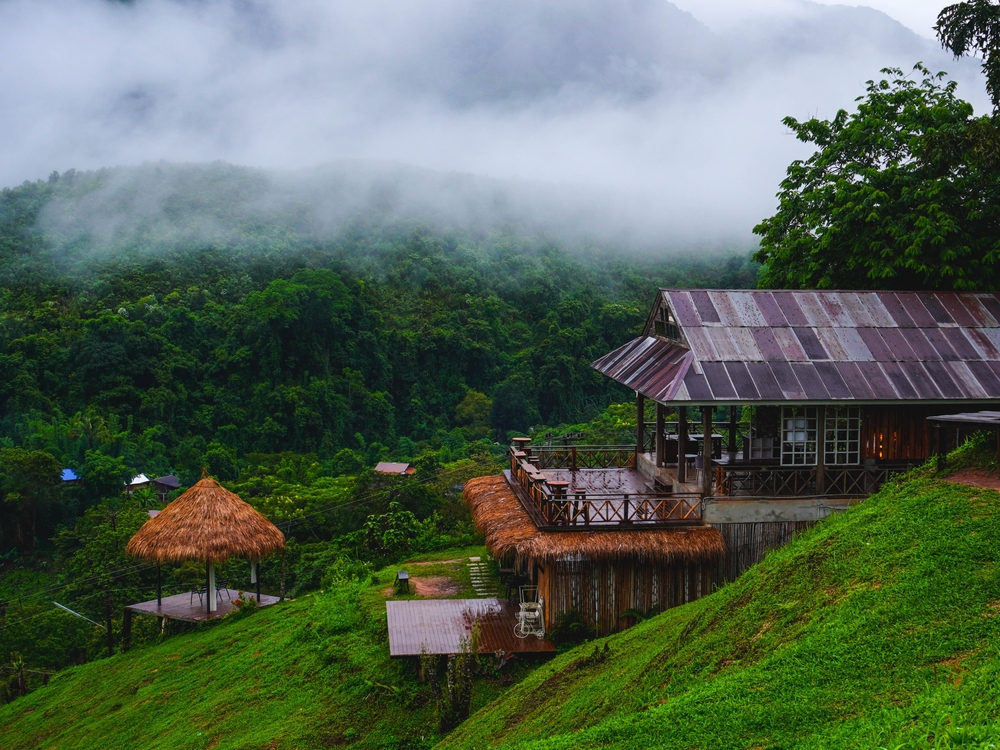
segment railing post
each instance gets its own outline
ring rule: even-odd
[[[571,471],[575,472],[577,469],[577,448],[575,445],[571,447]]]
[[[624,497],[623,508],[623,522],[629,522],[629,495],[625,493]]]

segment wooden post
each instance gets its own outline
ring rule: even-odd
[[[707,498],[711,495],[712,481],[712,476],[711,465],[713,452],[713,425],[712,414],[713,410],[711,406],[702,406],[702,431],[703,435],[702,456],[702,496]]]
[[[655,439],[655,465],[659,467],[663,466],[665,461],[665,444],[664,440],[665,424],[665,407],[657,401],[656,406]]]
[[[738,432],[737,411],[740,407],[732,404],[729,408],[729,425],[728,446],[729,460],[734,461],[738,452],[737,447],[737,436]]]
[[[945,464],[945,460],[942,442],[942,428],[940,422],[935,425],[935,447],[937,458],[937,471],[939,472],[943,471]]]
[[[644,427],[645,396],[637,391],[636,394],[636,405],[637,423],[636,452],[637,456],[645,452]]]
[[[109,591],[105,589],[104,596],[105,619],[107,642],[108,656],[114,656],[113,628],[113,624],[110,595]]]
[[[815,487],[816,494],[820,496],[824,495],[826,490],[825,479],[825,469],[826,407],[822,405],[817,408],[817,438],[816,442],[817,458],[816,466]]]
[[[260,567],[260,563],[258,560],[255,564],[256,595],[258,604],[260,603],[261,599]]]
[[[132,611],[125,607],[123,614],[122,652],[126,652],[130,649],[131,641]]]
[[[208,560],[208,601],[209,599],[208,610],[209,614],[217,611],[218,607],[216,592],[216,578],[215,574],[214,561]]]
[[[687,422],[687,406],[678,406],[678,465],[677,476],[680,483],[686,482],[686,464],[687,442],[688,427]]]
[[[577,448],[575,445],[571,447],[571,471],[577,471]]]
[[[157,603],[159,608],[162,604],[162,589],[161,570],[161,566],[160,562],[157,562]]]

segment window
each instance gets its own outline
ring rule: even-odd
[[[667,338],[678,339],[680,338],[679,328],[670,310],[665,304],[658,308],[654,321],[654,330],[656,334]]]
[[[827,407],[825,422],[824,447],[825,445],[824,457],[826,465],[857,465],[860,461],[860,409],[856,407]]]
[[[817,464],[817,446],[818,420],[816,407],[782,407],[782,429],[781,464],[791,466],[810,466]]]

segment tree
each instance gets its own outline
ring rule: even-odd
[[[55,499],[60,481],[60,463],[51,455],[40,450],[30,451],[18,448],[2,448],[0,452],[0,519],[0,527],[5,538],[17,548],[19,554],[32,554],[34,550],[37,520],[40,510]]]
[[[897,69],[883,69],[889,80],[871,81],[854,114],[841,109],[831,121],[812,119],[801,123],[790,117],[784,120],[800,140],[820,147],[808,160],[792,162],[780,187],[778,212],[754,228],[762,245],[753,258],[764,265],[759,282],[762,287],[831,288],[1000,289],[1000,179],[997,128],[988,117],[974,118],[972,106],[955,95],[956,82],[943,82],[944,73],[934,75],[918,63],[913,70],[923,78],[918,82]]]
[[[982,55],[983,59],[982,69],[986,79],[986,87],[994,107],[994,113],[1000,115],[1000,7],[991,0],[970,0],[945,7],[938,15],[938,21],[934,28],[943,47],[952,53],[958,58],[970,52]]]

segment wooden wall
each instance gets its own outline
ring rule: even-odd
[[[559,614],[574,608],[579,611],[585,624],[596,629],[599,635],[605,635],[622,629],[635,622],[621,615],[629,609],[646,614],[655,607],[662,610],[699,598],[712,591],[712,574],[710,565],[667,566],[636,562],[597,563],[585,560],[564,560],[546,564],[538,572],[539,593],[545,598],[544,615],[547,629],[553,627]]]
[[[792,521],[788,522],[769,522],[723,523],[713,525],[723,536],[726,546],[726,554],[713,571],[713,581],[718,585],[733,581],[750,567],[763,559],[767,552],[787,544],[795,533],[813,526],[817,521]]]

